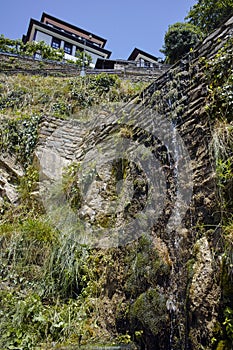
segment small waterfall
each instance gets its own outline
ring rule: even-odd
[[[170,127],[169,144],[168,146],[171,158],[170,161],[170,168],[172,169],[173,177],[173,183],[175,187],[173,192],[173,196],[172,200],[173,204],[172,214],[167,225],[168,232],[173,233],[174,241],[174,245],[175,249],[179,249],[179,239],[177,234],[174,234],[174,232],[178,233],[177,232],[181,225],[181,221],[184,214],[184,199],[182,195],[182,186],[181,179],[183,175],[182,171],[186,169],[180,169],[180,160],[183,155],[182,152],[183,150],[181,142],[181,139],[177,130],[176,123],[173,121]]]
[[[179,161],[180,157],[179,150],[179,144],[177,136],[177,131],[176,124],[173,124],[172,133],[172,143],[174,159],[174,177],[177,188],[176,189],[176,199],[175,206],[173,211],[173,215],[174,219],[173,220],[175,229],[178,228],[181,223],[181,219],[182,219],[180,211],[180,204],[181,199],[180,197],[181,195],[179,191]],[[175,247],[179,249],[179,241],[177,233],[175,236]]]
[[[174,239],[174,244],[175,250],[179,248],[180,241],[179,236],[180,229],[182,228],[182,220],[185,216],[186,212],[189,207],[192,196],[193,186],[193,177],[192,170],[191,161],[188,150],[181,137],[179,133],[177,125],[177,121],[172,121],[170,128],[170,133],[168,141],[168,147],[172,157],[172,164],[170,163],[173,173],[173,182],[175,186],[175,189],[173,193],[173,207],[171,216],[167,225],[167,230],[169,233],[176,232]]]
[[[169,350],[173,350],[177,348],[177,341],[179,341],[181,349],[185,349],[185,317],[183,307],[184,300],[182,300],[181,285],[180,277],[184,268],[182,261],[182,257],[184,246],[184,238],[183,233],[185,229],[182,225],[182,221],[188,208],[192,194],[192,177],[190,157],[179,133],[177,122],[173,121],[170,126],[170,130],[169,147],[172,158],[172,163],[170,163],[170,167],[172,170],[173,181],[175,188],[173,192],[172,205],[172,212],[167,227],[167,232],[169,232],[170,248],[171,255],[173,256],[173,267],[171,273],[170,288],[170,296],[166,304],[169,315],[170,322],[169,337]]]
[[[176,308],[174,300],[171,295],[171,297],[167,300],[166,305],[168,312],[169,310],[170,322],[170,328],[169,345],[169,350],[173,350],[173,340],[175,328],[175,322],[176,322],[175,318]]]

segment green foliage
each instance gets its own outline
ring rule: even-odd
[[[80,67],[82,67],[84,65],[85,67],[89,67],[92,62],[92,58],[91,55],[84,51],[76,50],[75,55],[75,57],[78,59],[74,63]]]
[[[156,289],[151,288],[146,292],[141,294],[136,300],[130,308],[129,314],[132,324],[137,325],[142,324],[143,328],[155,335],[159,333],[161,327],[164,327],[166,320],[166,310],[165,301],[163,297],[158,293]]]
[[[202,59],[205,64],[207,78],[209,83],[206,110],[209,117],[213,120],[215,120],[215,125],[212,136],[211,148],[212,148],[215,161],[217,186],[219,198],[219,209],[221,213],[222,222],[227,229],[224,228],[224,232],[232,232],[232,227],[231,216],[233,203],[233,199],[232,195],[233,191],[233,158],[232,154],[233,140],[233,129],[231,124],[232,120],[233,106],[233,96],[232,91],[233,85],[233,76],[232,71],[233,59],[232,40],[230,37],[215,56],[208,60]],[[232,245],[228,243],[231,241],[226,237],[232,237],[232,233],[224,234],[225,249],[225,262],[229,268],[232,263]]]
[[[223,257],[224,259],[224,264],[225,270],[223,270],[223,275],[225,284],[224,285],[225,291],[224,291],[228,296],[229,298],[229,294],[232,298],[233,288],[232,284],[231,286],[233,279],[233,217],[231,216],[227,218],[226,223],[227,224],[223,225],[223,229],[224,237],[223,235],[225,245],[224,248],[224,253]]]
[[[17,54],[23,52],[23,48],[24,46],[22,41],[18,39],[17,40],[13,40],[5,37],[4,36],[2,33],[0,36],[0,51],[5,52],[13,53]]]
[[[218,27],[226,21],[226,19],[233,15],[233,0],[198,0],[196,4],[191,8],[186,18],[191,23],[199,27],[202,32],[206,34],[210,33],[210,32]]]
[[[55,244],[57,237],[56,231],[51,228],[47,221],[43,218],[37,219],[29,217],[23,221],[17,221],[10,224],[9,223],[1,224],[0,229],[1,262],[0,268],[1,274],[1,282],[3,287],[7,285],[7,290],[19,290],[37,289],[37,291],[41,291],[42,287],[41,279],[42,281],[44,267],[48,257],[50,255],[53,244]]]
[[[212,138],[211,148],[213,151],[213,155],[215,160],[216,178],[219,201],[222,219],[226,224],[230,219],[230,213],[232,213],[233,200],[232,196],[233,190],[233,159],[232,155],[233,139],[233,130],[232,126],[228,122],[223,120],[224,121],[217,122],[213,131]]]
[[[80,333],[84,334],[82,327],[85,323],[86,315],[79,302],[75,300],[70,300],[66,303],[60,303],[58,299],[55,304],[46,305],[38,294],[30,292],[26,295],[18,293],[14,293],[4,290],[0,292],[1,325],[0,330],[0,345],[1,349],[16,349],[20,350],[39,349],[47,349],[53,347],[54,342],[66,345],[73,343],[79,344],[79,337]]]
[[[133,249],[131,248],[126,257],[125,263],[129,267],[127,271],[125,287],[126,292],[129,293],[130,297],[135,298],[149,288],[157,284],[164,283],[170,272],[170,266],[163,261],[162,260],[153,246],[151,241],[147,236],[142,236],[139,240],[138,245]]]
[[[119,82],[120,84],[119,77],[118,79],[117,75],[111,75],[106,73],[102,73],[100,74],[99,74],[95,77],[92,78],[90,82],[90,89],[96,89],[98,93],[102,94],[108,92],[109,92],[110,88],[113,86],[119,87]]]
[[[62,61],[64,57],[64,53],[63,49],[55,49],[46,44],[42,41],[38,42],[33,42],[28,42],[25,44],[24,51],[25,55],[33,56],[37,54],[38,55],[43,59],[47,59],[51,60]]]
[[[26,116],[20,118],[8,120],[6,119],[2,120],[0,127],[0,141],[1,149],[7,151],[11,153],[15,153],[25,167],[31,162],[32,158],[32,153],[36,145],[38,134],[38,126],[40,121],[40,117],[34,114],[32,117]]]
[[[75,234],[72,234],[66,237],[62,237],[58,244],[54,248],[47,265],[45,279],[45,295],[54,297],[60,294],[60,297],[65,299],[77,296],[80,294],[82,289],[87,282],[87,277],[83,277],[88,275],[88,269],[86,263],[88,256],[88,251],[84,247],[80,247],[77,242]]]
[[[216,168],[217,186],[219,198],[219,208],[221,213],[222,227],[222,236],[221,234],[223,252],[222,257],[221,282],[222,294],[222,310],[226,310],[222,313],[219,325],[216,330],[216,334],[213,340],[214,342],[218,341],[216,349],[230,350],[232,342],[232,312],[230,310],[233,300],[232,298],[233,294],[233,287],[232,283],[233,279],[233,227],[232,210],[233,200],[232,196],[233,190],[233,174],[232,170],[233,166],[232,151],[233,139],[232,128],[231,124],[228,124],[226,120],[216,121],[213,137],[213,142],[212,146],[214,151],[214,155],[216,163]]]
[[[131,341],[131,336],[129,334],[125,334],[123,335],[119,335],[117,338],[117,342],[120,344],[130,344],[132,340]]]
[[[0,110],[4,110],[6,108],[12,108],[12,109],[21,107],[25,99],[25,96],[28,91],[24,88],[15,87],[14,91],[9,92],[6,96],[3,95],[0,100]]]
[[[208,113],[213,117],[220,119],[226,119],[230,121],[232,120],[233,106],[233,74],[232,70],[233,60],[233,50],[232,46],[233,42],[232,38],[229,38],[228,40],[213,58],[205,62],[206,72],[209,84],[208,90],[209,92],[207,108]]]
[[[132,83],[129,81],[124,81],[113,75],[107,75],[103,73],[96,76],[92,75],[87,75],[84,77],[66,78],[31,76],[20,75],[8,76],[4,75],[1,79],[2,82],[0,100],[0,110],[3,117],[12,118],[16,116],[47,115],[51,115],[62,118],[66,118],[75,117],[79,115],[81,111],[90,107],[106,104],[113,102],[116,103],[128,100],[137,93],[142,90],[146,83]]]
[[[217,326],[215,330],[215,337],[213,337],[212,342],[213,344],[217,343],[216,350],[230,350],[232,349],[233,335],[233,310],[229,307],[224,308],[223,321],[221,324],[217,324]]]
[[[231,158],[227,158],[226,160],[219,159],[217,160],[216,169],[218,180],[218,186],[224,188],[228,182],[233,182],[233,173],[232,164],[232,160]]]
[[[74,235],[60,237],[59,233],[51,227],[45,217],[38,218],[30,217],[23,220],[10,223],[3,223],[0,227],[1,262],[0,267],[1,276],[0,307],[0,349],[38,349],[51,348],[53,341],[62,344],[79,344],[81,337],[83,342],[96,336],[99,328],[92,318],[95,306],[93,297],[97,295],[97,289],[95,280],[96,276],[95,271],[101,261],[94,252],[90,253],[86,248],[78,245]]]
[[[194,48],[201,38],[202,34],[199,28],[189,23],[184,23],[178,22],[169,26],[168,30],[165,35],[164,40],[164,45],[162,50],[159,50],[166,55],[166,62],[172,64],[180,59],[187,53]]]
[[[112,285],[123,283],[125,276],[116,273],[117,269],[121,270],[123,266],[118,259],[124,251],[109,250],[103,251],[96,249],[91,250],[77,243],[77,232],[62,235],[56,230],[52,229],[47,219],[41,215],[36,218],[29,214],[26,218],[15,219],[12,223],[5,222],[0,227],[1,262],[0,323],[0,348],[7,349],[49,349],[54,342],[60,347],[71,344],[87,344],[98,342],[131,343],[131,336],[125,330],[117,336],[115,331],[109,335],[103,326],[106,316],[105,308],[108,302],[111,312],[114,307],[109,298],[102,302],[102,297],[106,299],[104,290],[113,289],[112,294],[116,293]],[[161,312],[163,305],[163,300],[155,290],[151,290],[137,299],[130,315],[135,322],[142,322],[142,327],[135,327],[135,337],[140,340],[143,335],[143,327],[149,326],[149,332],[156,332],[157,325],[161,325],[162,319]],[[77,164],[72,164],[67,170],[64,179],[64,185],[69,193],[70,184],[76,176]],[[143,236],[138,247],[138,252],[150,250],[151,242]],[[148,308],[155,310],[155,320],[152,320],[152,313],[148,314]],[[154,257],[151,251],[145,262]],[[115,301],[118,308],[119,301],[117,297]],[[32,178],[36,177],[30,169]],[[144,309],[145,315],[141,317]]]
[[[47,254],[42,250],[46,247],[53,244],[57,240],[56,235],[56,231],[54,231],[48,223],[43,217],[39,219],[29,217],[20,223],[2,224],[0,227],[0,233],[2,241],[8,244],[8,247],[2,256],[6,256],[8,260],[13,258],[15,263],[21,261],[25,266],[30,263],[36,263],[37,259],[37,254],[35,250],[38,248],[38,254]]]
[[[97,103],[95,92],[91,91],[90,90],[90,85],[89,81],[85,76],[82,81],[78,80],[71,80],[69,86],[70,84],[70,98],[72,102],[73,106],[73,110],[74,112],[78,110],[86,108],[92,106]]]
[[[39,174],[38,170],[33,167],[32,165],[28,165],[24,176],[20,178],[18,190],[19,192],[21,201],[25,203],[24,204],[32,209],[33,205],[34,204],[30,201],[32,198],[31,196],[34,191],[38,190]]]
[[[24,56],[32,56],[39,55],[42,59],[46,59],[59,61],[63,60],[64,56],[64,51],[61,49],[55,49],[51,47],[44,42],[43,41],[37,42],[28,42],[25,44],[20,40],[19,39],[15,40],[12,40],[4,37],[4,35],[0,35],[0,51],[23,55]]]
[[[71,114],[71,105],[62,99],[59,99],[57,102],[52,104],[51,110],[54,116],[62,118],[63,117],[72,115]]]
[[[9,53],[18,54],[24,56],[31,56],[35,57],[36,56],[42,59],[60,61],[64,60],[64,50],[60,48],[59,49],[55,49],[48,45],[43,41],[37,42],[34,41],[25,43],[25,45],[20,39],[14,40],[4,37],[4,35],[0,35],[0,51]],[[77,64],[80,68],[83,64],[87,67],[89,67],[92,61],[91,55],[83,51],[76,50],[76,55],[77,61],[71,60],[67,60],[68,63]],[[12,59],[14,60],[14,56]]]
[[[229,307],[227,307],[224,312],[225,319],[223,323],[223,324],[225,327],[227,335],[229,339],[229,340],[233,342],[233,310]]]
[[[65,193],[66,198],[70,204],[71,208],[76,210],[80,208],[82,203],[82,197],[79,183],[78,178],[78,171],[80,167],[81,166],[77,163],[72,163],[66,168],[68,169],[64,169],[63,174],[62,184],[64,193]]]

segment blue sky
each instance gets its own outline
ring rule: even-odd
[[[183,22],[185,17],[191,8],[197,1],[193,0],[121,0],[114,1],[110,0],[91,0],[87,1],[71,0],[1,0],[0,23],[0,33],[11,39],[22,38],[22,35],[26,33],[30,17],[39,20],[43,11],[107,39],[106,49],[112,51],[111,58],[118,58],[127,59],[131,52],[136,47],[158,57],[163,57],[163,54],[159,51],[162,47],[165,33],[170,25],[176,22]]]

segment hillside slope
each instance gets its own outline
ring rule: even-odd
[[[232,169],[232,56],[232,19],[203,41],[201,45],[148,86],[122,81],[118,77],[105,75],[81,78],[63,78],[16,75],[11,76],[1,75],[1,177],[0,181],[1,209],[1,299],[0,344],[3,349],[67,349],[79,346],[124,345],[131,349],[172,350],[231,350],[233,330],[232,291],[232,188],[233,184]]]

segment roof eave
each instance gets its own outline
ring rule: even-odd
[[[107,39],[101,37],[91,32],[85,30],[81,28],[67,22],[57,18],[44,12],[43,11],[41,18],[41,22],[44,21],[45,18],[49,18],[60,23],[64,25],[66,25],[71,28],[75,30],[83,32],[86,35],[92,35],[92,37],[103,42],[104,43],[103,47],[106,43],[107,41]]]

